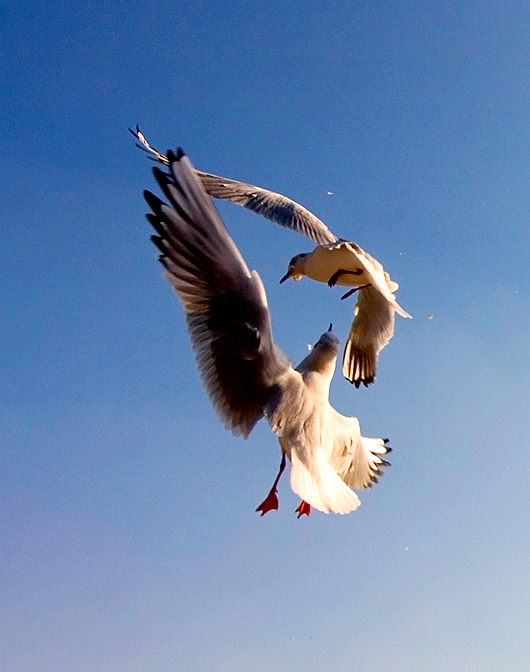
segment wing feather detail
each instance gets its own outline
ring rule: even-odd
[[[394,331],[395,315],[395,310],[378,290],[372,287],[368,287],[359,290],[355,317],[351,325],[343,357],[343,375],[358,388],[363,383],[366,387],[375,380],[379,352],[385,347],[392,337]]]
[[[186,313],[187,325],[201,378],[214,408],[226,427],[235,434],[247,437],[256,423],[262,416],[278,379],[291,366],[286,356],[274,345],[265,291],[257,271],[250,272],[240,253],[228,234],[210,199],[205,193],[188,159],[181,153],[168,153],[170,174],[154,168],[156,178],[169,202],[169,206],[148,191],[144,194],[152,212],[148,218],[158,234],[152,238],[161,253],[159,258],[166,270],[166,277],[179,297]]]
[[[320,219],[303,206],[289,198],[278,193],[249,184],[197,170],[205,191],[211,196],[223,200],[227,200],[246,208],[283,227],[291,229],[304,235],[318,244],[328,244],[337,242],[337,238]]]

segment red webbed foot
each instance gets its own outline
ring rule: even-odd
[[[308,503],[303,500],[302,500],[300,504],[296,509],[295,512],[298,513],[298,517],[299,519],[302,515],[306,515],[309,516],[311,511],[311,507]]]
[[[276,510],[279,508],[279,504],[277,494],[277,486],[281,476],[285,468],[286,460],[285,454],[282,452],[282,457],[278,473],[271,489],[268,495],[264,501],[260,504],[256,510],[256,512],[261,512],[261,516],[268,512],[272,510]]]
[[[279,503],[275,488],[273,488],[269,493],[265,500],[257,507],[256,512],[261,512],[261,516],[272,510],[277,510],[279,507]]]

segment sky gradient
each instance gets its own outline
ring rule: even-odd
[[[530,655],[529,421],[530,71],[529,5],[522,2],[336,2],[146,2],[66,2],[3,4],[0,97],[2,193],[0,400],[0,667],[3,672],[341,672],[447,672],[527,672]],[[158,150],[182,146],[196,167],[279,191],[306,205],[340,237],[354,240],[380,261],[400,285],[396,299],[415,319],[396,318],[395,337],[381,354],[376,385],[357,390],[335,373],[330,400],[341,413],[358,416],[364,436],[390,437],[392,465],[372,491],[359,492],[363,506],[346,517],[315,513],[297,521],[294,510],[298,503],[285,476],[279,489],[280,509],[261,518],[253,511],[270,489],[280,460],[278,441],[263,420],[246,442],[226,432],[212,410],[197,374],[181,309],[156,260],[141,190],[156,188],[149,163],[126,130],[137,123]],[[353,303],[339,301],[342,291],[306,280],[278,285],[291,256],[312,249],[310,242],[229,203],[217,207],[250,268],[259,270],[267,291],[276,343],[297,363],[331,322],[344,343]]]

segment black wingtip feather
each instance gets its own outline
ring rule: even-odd
[[[366,378],[354,380],[350,380],[351,383],[354,384],[357,389],[362,385],[367,388],[369,385],[373,384],[375,378],[371,377]]]
[[[168,184],[172,178],[167,173],[157,167],[153,168],[153,173],[155,178],[163,192],[166,197],[170,200],[172,200],[169,193],[168,188]]]
[[[164,256],[167,256],[167,251],[164,247],[163,242],[164,244],[164,240],[160,236],[152,235],[151,240],[156,246]]]
[[[181,159],[186,156],[186,154],[181,147],[177,147],[176,151],[170,150],[168,150],[166,155],[170,164],[176,161],[177,162]]]
[[[136,130],[135,130],[130,127],[128,129],[131,134],[136,138],[138,139],[138,135],[141,133],[139,125],[137,123],[136,128]],[[145,146],[143,145],[137,145],[139,146],[144,149],[145,149]]]
[[[166,260],[167,260],[167,256],[162,254],[157,257],[157,260],[163,265],[166,270],[166,271],[170,272],[170,270]]]
[[[158,167],[153,167],[153,173],[158,183],[165,183],[169,180],[169,175]]]
[[[175,210],[190,223],[192,223],[189,217],[179,204],[175,200],[174,195],[172,195],[170,190],[169,185],[176,189],[183,195],[185,195],[182,187],[178,181],[171,175],[155,167],[153,171],[155,178],[157,181],[164,194]]]
[[[151,213],[149,213],[145,216],[155,230],[159,235],[160,237],[164,238],[167,234],[166,230],[165,230],[157,216]]]
[[[144,189],[143,195],[150,208],[156,213],[160,211],[161,206],[165,204],[156,196],[149,191]]]

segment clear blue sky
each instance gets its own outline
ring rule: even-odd
[[[527,672],[530,658],[529,394],[530,98],[530,9],[527,2],[325,1],[214,2],[60,2],[3,4],[0,89],[2,228],[1,271],[0,667],[3,672],[380,672]],[[280,487],[280,510],[261,518],[253,511],[269,490],[280,459],[277,440],[263,421],[246,442],[227,433],[213,413],[197,375],[181,310],[156,263],[141,191],[154,186],[150,163],[135,147],[126,127],[137,123],[160,150],[182,145],[197,167],[281,191],[312,209],[340,236],[355,240],[381,261],[400,285],[397,300],[415,319],[397,319],[395,338],[381,354],[378,381],[369,389],[356,390],[336,374],[330,396],[341,413],[359,416],[364,435],[391,438],[392,466],[351,515],[295,517],[296,500],[285,478]],[[258,268],[267,288],[276,342],[297,362],[331,321],[344,341],[353,303],[339,302],[340,290],[309,282],[277,284],[291,255],[312,249],[308,241],[227,203],[220,212],[251,268]]]

